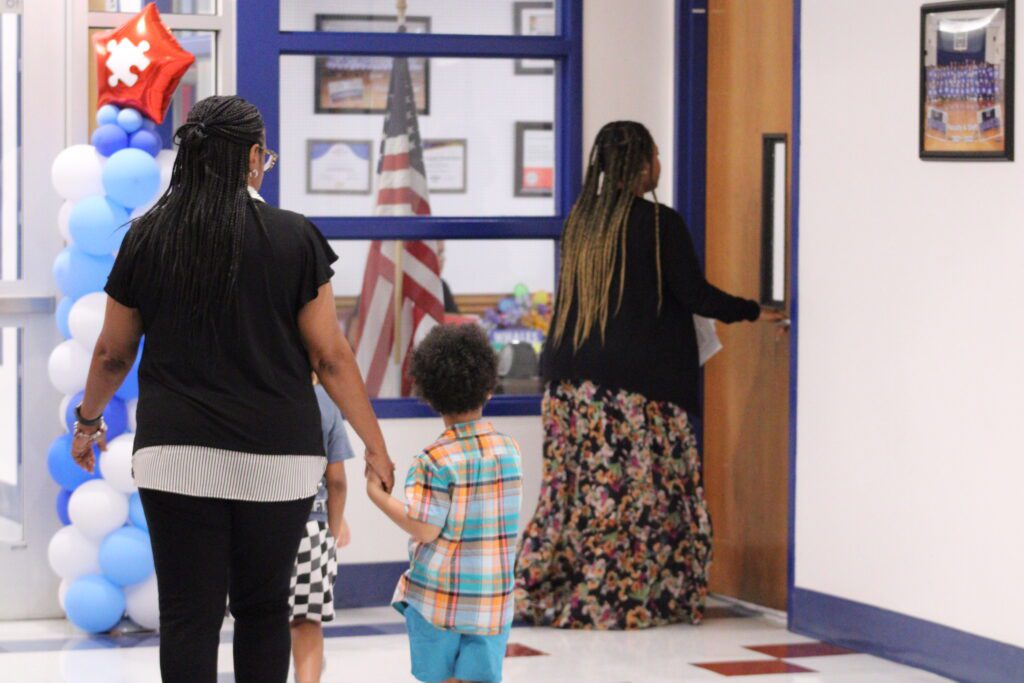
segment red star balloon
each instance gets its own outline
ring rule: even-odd
[[[109,104],[135,108],[158,124],[162,122],[179,81],[195,60],[195,56],[182,48],[162,21],[155,4],[148,4],[141,12],[119,28],[96,35],[93,39],[97,68],[97,80],[99,91],[98,106]]]

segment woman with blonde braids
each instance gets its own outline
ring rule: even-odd
[[[729,295],[706,282],[683,219],[672,209],[642,198],[657,187],[660,171],[657,145],[640,123],[621,121],[604,125],[593,144],[583,189],[565,225],[556,312],[542,362],[547,388],[542,409],[545,431],[543,480],[538,508],[522,539],[516,570],[517,617],[527,623],[565,628],[632,629],[679,622],[696,623],[702,620],[711,552],[711,527],[702,489],[700,461],[690,416],[699,414],[699,367],[693,313],[730,323],[757,320],[761,314],[759,303]]]

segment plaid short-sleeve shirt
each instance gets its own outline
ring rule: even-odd
[[[411,518],[443,528],[439,537],[429,545],[410,541],[410,567],[400,579],[393,601],[396,606],[410,607],[439,628],[477,635],[496,635],[512,622],[515,550],[521,502],[521,455],[515,440],[499,433],[487,422],[476,421],[452,426],[437,441],[416,457],[406,480],[407,512]]]

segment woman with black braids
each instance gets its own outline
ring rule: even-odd
[[[237,682],[284,683],[290,663],[289,584],[297,549],[325,467],[320,412],[309,374],[313,371],[365,443],[368,463],[391,487],[393,469],[351,351],[337,324],[330,281],[335,255],[318,230],[302,216],[268,206],[258,195],[264,172],[271,169],[277,156],[265,148],[263,120],[256,107],[239,98],[215,96],[198,102],[176,134],[179,147],[168,192],[129,229],[107,284],[108,304],[75,429],[72,454],[89,471],[95,466],[91,444],[104,445],[103,410],[133,364],[141,337],[145,334],[133,467],[152,541],[160,601],[162,681],[212,683],[217,680],[217,652],[227,596],[235,619],[233,643],[235,675]]]
[[[672,209],[642,198],[656,189],[660,173],[659,151],[650,134],[640,123],[621,121],[604,125],[592,147],[584,185],[565,225],[554,319],[542,362],[547,387],[542,410],[545,430],[544,469],[539,506],[523,537],[518,558],[516,592],[517,616],[528,623],[565,628],[627,629],[701,620],[707,588],[707,571],[711,554],[711,529],[700,478],[700,461],[690,417],[699,413],[699,367],[693,314],[729,322],[757,320],[761,314],[759,303],[727,295],[706,282],[682,217]]]

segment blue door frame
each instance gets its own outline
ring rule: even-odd
[[[791,319],[790,380],[788,556],[787,561],[787,613],[789,630],[971,683],[1018,683],[1024,675],[1024,649],[877,607],[795,586],[794,570],[797,439],[797,393],[799,326],[799,279],[801,99],[801,0],[793,0],[793,45],[791,234],[790,315]],[[707,0],[676,0],[676,157],[678,165],[675,183],[676,204],[688,225],[701,258],[707,245],[705,232],[707,67]]]

